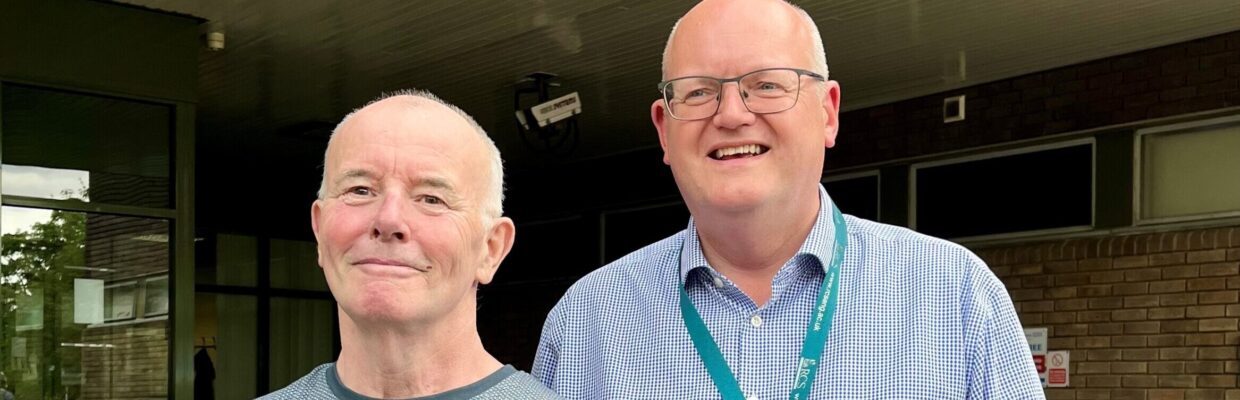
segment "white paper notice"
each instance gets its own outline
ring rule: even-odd
[[[104,322],[104,281],[97,279],[80,279],[74,279],[74,323],[81,324],[95,324]]]

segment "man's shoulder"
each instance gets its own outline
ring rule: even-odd
[[[876,255],[890,258],[939,264],[966,266],[970,264],[984,265],[973,252],[958,244],[950,241],[920,233],[904,227],[886,224],[847,215],[848,228],[850,240],[857,242],[859,248],[866,252],[868,256]]]
[[[335,399],[328,384],[326,375],[333,363],[326,363],[315,368],[306,375],[296,381],[281,389],[268,394],[259,398],[261,400],[282,400],[305,399]]]
[[[561,398],[532,376],[525,372],[518,370],[507,377],[485,392],[474,398],[476,400],[490,400],[511,399],[534,400],[555,400]]]
[[[646,288],[665,281],[669,284],[677,283],[674,278],[678,277],[680,253],[686,232],[682,231],[630,253],[589,273],[580,279],[570,288],[565,297],[594,296],[612,296],[617,288]]]

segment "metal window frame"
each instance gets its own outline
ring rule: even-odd
[[[1232,115],[1182,122],[1140,129],[1135,132],[1133,143],[1133,192],[1132,196],[1133,208],[1132,222],[1134,226],[1139,226],[1187,222],[1236,217],[1240,217],[1240,209],[1230,211],[1208,212],[1166,217],[1145,217],[1143,208],[1146,203],[1145,194],[1146,185],[1144,181],[1145,155],[1145,138],[1154,135],[1166,135],[1189,134],[1214,128],[1232,126],[1240,127],[1240,114]]]
[[[883,179],[881,169],[875,169],[837,174],[831,174],[820,179],[820,183],[824,185],[828,183],[873,176],[876,177],[876,210],[875,221],[882,221],[882,181]]]
[[[909,224],[910,229],[917,230],[917,173],[921,169],[985,160],[1070,147],[1086,144],[1090,145],[1091,157],[1090,224],[1083,225],[979,235],[946,238],[956,242],[971,242],[1014,239],[1083,232],[1093,230],[1096,224],[1097,178],[1097,140],[1093,136],[1059,141],[1035,145],[997,150],[938,160],[926,161],[909,165],[909,176],[908,181],[909,189],[908,202]]]

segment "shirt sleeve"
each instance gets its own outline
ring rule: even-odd
[[[1044,399],[1045,397],[1022,327],[1005,287],[981,260],[973,257],[969,282],[965,287],[973,293],[966,293],[966,308],[965,335],[969,348],[968,400],[994,399]]]
[[[561,343],[562,312],[563,298],[561,304],[557,304],[550,312],[544,324],[535,359],[530,373],[544,385],[555,390],[555,380]]]

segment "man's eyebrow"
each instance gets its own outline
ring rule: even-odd
[[[445,190],[449,192],[455,192],[455,189],[453,185],[445,179],[440,177],[424,177],[419,180],[417,186],[427,186],[440,189]]]
[[[351,179],[359,178],[370,179],[374,178],[375,174],[370,171],[362,169],[351,169],[343,172],[335,181],[336,184],[339,184],[344,181]]]

